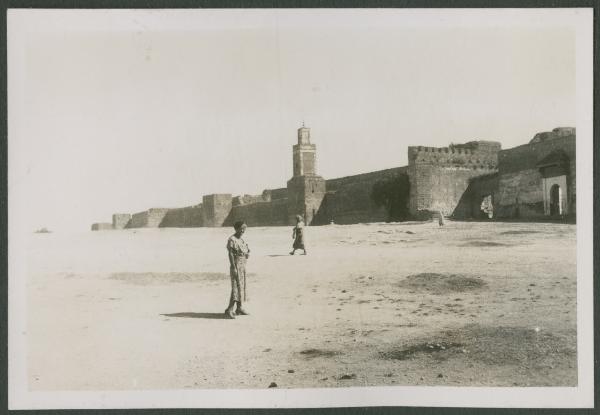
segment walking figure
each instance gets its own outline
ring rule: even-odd
[[[304,241],[304,223],[301,215],[296,215],[296,224],[293,230],[292,238],[294,239],[293,248],[289,255],[294,255],[297,249],[303,249],[303,255],[307,254]]]
[[[440,209],[438,212],[438,222],[439,226],[444,226],[444,218],[442,213]]]

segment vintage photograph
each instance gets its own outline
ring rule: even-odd
[[[591,113],[592,11],[587,9],[325,10],[23,10],[8,10],[9,380],[11,408],[359,406],[379,405],[584,407],[593,404],[592,315],[592,144]],[[446,394],[414,387],[446,387]]]

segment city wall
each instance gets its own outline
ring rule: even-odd
[[[315,220],[315,224],[326,224],[332,221],[337,224],[347,224],[369,222],[379,222],[388,220],[388,213],[385,207],[376,205],[372,198],[373,187],[379,180],[391,179],[407,172],[408,168],[404,166],[356,175],[326,180],[326,186],[327,192]]]
[[[492,196],[492,203],[497,197],[499,177],[499,173],[491,173],[487,175],[475,177],[470,179],[468,187],[454,211],[453,217],[459,219],[489,219],[488,215],[482,208],[482,203],[487,196]]]
[[[220,227],[224,225],[225,221],[229,215],[232,208],[232,194],[213,194],[203,196],[203,201],[202,218],[203,226],[210,227]]]
[[[113,230],[113,226],[112,223],[94,223],[93,225],[92,223],[91,229],[92,231],[111,230]]]
[[[224,226],[232,226],[237,220],[244,220],[248,226],[283,226],[288,225],[288,210],[287,199],[277,199],[269,201],[264,201],[243,205],[237,205],[233,206],[230,213],[224,223]]]
[[[159,225],[159,227],[200,227],[204,226],[203,204],[181,208],[170,209],[167,211]]]
[[[499,180],[497,194],[494,201],[497,218],[539,218],[546,216],[544,208],[543,177],[539,162],[553,153],[558,152],[564,152],[568,158],[566,200],[569,212],[574,213],[576,209],[576,137],[573,129],[556,129],[552,132],[537,134],[530,143],[500,152],[499,157]],[[573,133],[565,135],[565,130]]]
[[[391,218],[385,207],[377,205],[372,198],[375,184],[404,175],[408,175],[409,189],[406,198],[409,212],[412,218],[424,217],[441,211],[445,215],[460,218],[484,218],[490,213],[487,204],[491,197],[494,218],[537,218],[548,215],[549,204],[548,193],[550,187],[560,183],[560,190],[566,193],[566,206],[569,213],[574,214],[576,206],[576,175],[575,128],[557,128],[550,132],[539,133],[527,144],[502,151],[500,143],[491,141],[474,141],[442,147],[408,146],[408,166],[325,180],[308,167],[310,172],[289,179],[286,188],[266,189],[259,195],[247,195],[215,194],[203,196],[201,204],[177,209],[156,208],[133,214],[114,214],[112,224],[94,223],[92,230],[152,227],[210,227],[231,226],[236,220],[245,220],[249,226],[278,226],[295,224],[294,216],[302,213],[307,224],[327,224],[332,222],[342,224],[385,221]],[[482,202],[485,197],[485,207],[482,211]]]
[[[468,187],[456,208],[453,216],[463,219],[470,218],[481,219],[488,218],[482,208],[482,203],[484,198],[491,195],[492,199],[494,218],[503,219],[543,219],[548,217],[544,204],[544,168],[539,165],[554,154],[564,155],[568,160],[568,166],[559,168],[552,166],[548,167],[549,176],[566,174],[566,199],[569,215],[574,216],[576,209],[576,141],[575,130],[571,128],[558,128],[550,132],[539,133],[527,144],[505,150],[501,150],[498,154],[498,166],[497,173],[471,178]]]
[[[471,179],[478,176],[488,175],[497,171],[498,159],[498,153],[500,149],[500,143],[485,141],[477,141],[464,144],[438,148],[434,147],[413,146],[408,148],[408,154],[409,160],[408,173],[410,181],[410,196],[409,211],[414,217],[425,216],[439,212],[448,216],[454,215],[455,210],[468,187]]]
[[[123,214],[117,213],[112,215],[112,225],[114,229],[125,229],[129,224],[131,220],[132,216],[131,214]]]
[[[159,227],[165,216],[170,209],[166,208],[153,208],[142,212],[134,213],[131,218],[130,222],[128,223],[127,228],[148,228]]]

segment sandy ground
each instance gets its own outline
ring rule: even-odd
[[[279,388],[379,385],[444,385],[499,386],[576,385],[576,242],[574,225],[448,222],[443,229],[431,222],[415,223],[309,227],[307,237],[309,256],[290,256],[291,228],[249,228],[245,237],[252,250],[248,265],[250,302],[246,306],[251,315],[229,320],[223,318],[230,288],[225,243],[231,229],[152,229],[88,232],[77,235],[32,234],[28,255],[28,373],[30,390],[86,390],[220,388],[266,388],[274,382]]]

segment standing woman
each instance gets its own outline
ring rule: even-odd
[[[297,249],[301,249],[304,251],[303,255],[307,254],[305,247],[304,238],[304,223],[301,216],[297,214],[296,219],[296,225],[293,229],[293,233],[292,236],[294,240],[293,249],[290,253],[290,255],[294,255]]]
[[[229,305],[225,312],[226,318],[234,319],[236,315],[249,315],[243,308],[243,304],[246,300],[246,262],[249,256],[250,250],[248,246],[242,237],[246,230],[247,226],[244,221],[237,221],[234,225],[235,233],[228,238],[227,245],[228,255],[230,264],[231,290]],[[237,303],[237,309],[234,309]]]

